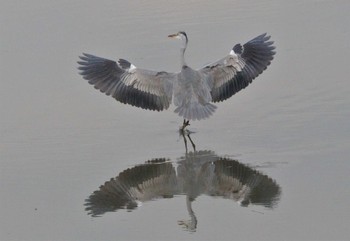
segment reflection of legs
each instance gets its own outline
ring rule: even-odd
[[[189,139],[191,144],[194,151],[196,151],[195,147],[196,149],[196,147],[190,136],[190,133],[185,131],[181,129],[180,132],[180,133],[183,137],[185,146],[186,153],[188,152],[187,141],[187,139],[188,138]],[[187,137],[187,138],[186,139],[186,135]]]
[[[184,141],[186,154],[188,153],[187,142],[187,140],[184,133],[182,132],[184,131],[180,132],[183,137]]]
[[[190,136],[189,132],[187,135],[187,136],[189,139],[192,145],[194,151],[196,151],[195,147],[196,149],[196,147]]]

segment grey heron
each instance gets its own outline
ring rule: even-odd
[[[189,125],[189,120],[201,120],[210,117],[214,112],[217,107],[212,102],[220,102],[225,100],[246,87],[260,74],[264,71],[271,62],[275,53],[273,43],[270,38],[266,33],[256,37],[244,44],[236,44],[225,57],[215,62],[197,70],[193,69],[186,64],[184,57],[188,42],[188,38],[185,32],[181,31],[177,33],[167,36],[181,40],[181,71],[174,73],[148,70],[137,67],[125,59],[120,59],[116,61],[111,60],[84,53],[78,62],[80,73],[88,82],[103,93],[111,96],[121,103],[127,104],[144,109],[156,111],[161,111],[169,108],[172,102],[175,106],[175,113],[184,118],[182,130]]]

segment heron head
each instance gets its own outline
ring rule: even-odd
[[[175,34],[168,35],[169,38],[174,38],[182,40],[186,45],[188,41],[187,34],[183,31],[181,31]]]

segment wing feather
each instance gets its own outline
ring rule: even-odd
[[[176,74],[172,73],[151,71],[137,68],[129,62],[127,60],[121,59],[117,62],[85,53],[80,57],[81,61],[78,61],[80,73],[88,82],[103,93],[111,96],[122,103],[131,105],[145,109],[161,111],[168,108],[171,102],[172,96],[172,87]]]
[[[208,85],[212,87],[211,92],[213,102],[217,102],[225,100],[246,87],[260,74],[264,71],[271,62],[275,53],[273,43],[273,41],[269,41],[270,37],[265,34],[262,34],[251,40],[243,45],[237,44],[234,46],[229,55],[222,59],[199,70],[199,72],[202,76],[202,78],[208,80]]]

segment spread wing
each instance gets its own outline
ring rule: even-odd
[[[212,190],[208,190],[210,195],[220,196],[240,202],[242,206],[247,206],[250,204],[262,205],[269,208],[273,208],[279,201],[281,193],[281,188],[273,179],[235,160],[225,158],[221,158],[214,162],[215,168],[215,173]]]
[[[176,78],[176,74],[172,73],[151,71],[152,70],[139,69],[126,60],[120,58],[117,62],[85,53],[80,57],[81,61],[78,61],[80,73],[83,77],[85,79],[97,89],[106,94],[111,96],[120,102],[145,109],[161,111],[168,108],[171,102],[172,97],[173,79]]]
[[[251,40],[243,45],[239,44],[235,45],[228,56],[212,64],[208,65],[198,71],[211,87],[212,102],[217,102],[225,100],[246,87],[251,83],[253,79],[263,72],[271,62],[275,53],[273,43],[273,41],[269,41],[270,37],[265,34],[262,34]]]
[[[137,208],[141,202],[143,202],[163,198],[171,198],[176,194],[178,194],[177,188],[176,173],[173,165],[164,158],[158,158],[160,159],[155,159],[146,164],[133,167],[122,172],[116,177],[111,179],[103,184],[100,188],[91,194],[85,201],[86,211],[93,216],[100,216],[107,212],[116,211],[120,209],[125,209],[132,210]]]

